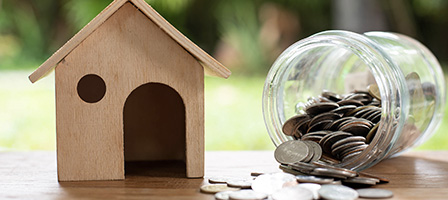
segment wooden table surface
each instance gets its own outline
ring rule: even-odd
[[[12,198],[17,199],[214,199],[213,195],[199,193],[199,187],[203,184],[207,184],[206,179],[192,179],[169,177],[167,176],[179,176],[175,173],[159,173],[160,177],[128,175],[125,181],[96,181],[74,182],[58,182],[57,177],[55,152],[2,152],[0,156],[0,199]],[[378,188],[386,188],[394,192],[394,199],[448,199],[448,151],[419,151],[406,153],[398,157],[389,159],[365,171],[389,178],[391,183],[377,185]],[[250,172],[256,171],[271,172],[279,172],[278,165],[274,160],[272,151],[229,151],[227,152],[206,152],[206,177],[220,176],[239,177],[250,176]],[[169,169],[169,166],[160,166],[165,169]]]

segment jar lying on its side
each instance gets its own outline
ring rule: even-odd
[[[439,63],[432,53],[416,40],[400,34],[381,32],[370,32],[359,34],[346,31],[326,31],[314,35],[295,43],[283,52],[275,62],[269,72],[265,83],[263,95],[263,110],[265,123],[269,134],[273,142],[277,146],[286,141],[295,139],[282,133],[282,126],[288,118],[305,112],[304,104],[309,97],[319,96],[325,90],[341,94],[347,93],[355,90],[363,90],[372,84],[376,84],[379,90],[381,102],[381,118],[376,134],[366,149],[355,158],[334,165],[355,170],[362,170],[370,167],[382,160],[416,146],[429,139],[440,123],[444,112],[445,94],[445,87],[444,76]]]

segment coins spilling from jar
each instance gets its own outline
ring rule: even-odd
[[[354,158],[367,148],[369,143],[373,140],[378,129],[382,111],[381,106],[381,99],[377,84],[373,84],[368,86],[366,91],[357,91],[347,94],[338,94],[328,91],[323,91],[321,95],[317,97],[310,97],[305,105],[304,112],[288,119],[283,125],[282,130],[285,135],[292,136],[294,139],[304,141],[312,141],[320,145],[322,149],[322,156],[320,160],[329,162],[333,164],[346,161]]]

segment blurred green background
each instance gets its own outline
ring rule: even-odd
[[[206,110],[206,150],[253,150],[274,148],[265,128],[261,108],[261,97],[265,77],[272,63],[285,48],[297,41],[314,33],[331,29],[341,29],[354,31],[360,33],[373,30],[399,32],[415,38],[428,47],[437,57],[446,71],[448,56],[448,0],[393,0],[361,0],[357,1],[345,0],[250,0],[147,0],[151,5],[163,16],[190,39],[215,57],[233,72],[232,76],[227,80],[210,77],[205,78]],[[109,0],[0,0],[0,150],[55,150],[55,135],[54,74],[32,85],[26,77],[112,1]],[[426,143],[417,149],[448,149],[447,117],[445,117],[437,133]]]

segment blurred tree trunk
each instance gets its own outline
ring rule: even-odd
[[[380,1],[374,0],[332,0],[333,18],[333,25],[335,29],[347,30],[359,33],[376,30],[377,31],[385,31],[389,30],[383,9],[381,7]]]

